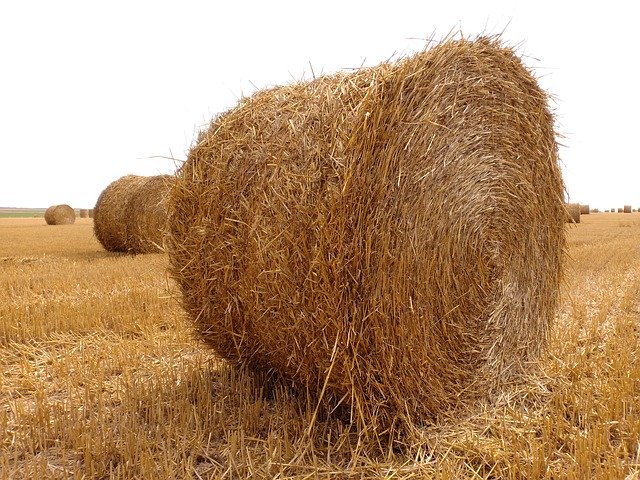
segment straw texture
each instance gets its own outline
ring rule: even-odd
[[[45,220],[48,225],[57,225],[74,224],[76,217],[75,212],[73,208],[66,204],[57,205],[51,206],[46,210],[44,216]]]
[[[127,175],[113,182],[103,191],[98,199],[94,208],[94,233],[96,237],[106,250],[117,252],[142,253],[149,253],[161,251],[166,222],[166,198],[173,176],[165,175],[148,177],[133,175]]]
[[[566,214],[565,223],[580,223],[580,215],[581,215],[580,211],[581,209],[579,203],[568,203],[566,206]]]
[[[341,404],[360,427],[379,431],[392,425],[427,421],[442,410],[466,404],[519,375],[544,347],[556,306],[564,241],[564,188],[559,167],[553,122],[546,95],[512,50],[491,37],[474,40],[451,40],[401,61],[259,92],[217,118],[199,136],[178,174],[170,195],[167,245],[173,275],[181,287],[184,307],[210,345],[227,360],[256,369],[274,371],[320,398]]]

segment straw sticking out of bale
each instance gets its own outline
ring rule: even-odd
[[[128,175],[113,182],[103,191],[98,199],[94,209],[94,232],[96,237],[106,250],[117,252],[144,253],[161,251],[166,221],[166,196],[173,177],[168,175],[148,177]]]
[[[632,213],[632,206],[630,205],[624,205],[623,210],[624,213]]]
[[[80,209],[79,212],[79,217],[82,218],[88,218],[89,214],[89,213],[88,209]]]
[[[580,204],[580,213],[581,215],[585,215],[590,214],[590,209],[589,205],[586,205]]]
[[[73,208],[66,204],[52,206],[47,209],[44,216],[45,220],[48,225],[57,225],[74,224],[76,217],[75,212]]]
[[[512,51],[493,39],[484,39],[451,41],[396,63],[258,92],[218,118],[200,135],[179,172],[170,197],[167,245],[173,274],[183,293],[183,304],[208,343],[224,358],[251,368],[272,370],[321,398],[344,405],[359,426],[378,430],[399,422],[422,422],[444,410],[482,396],[525,370],[544,346],[556,306],[564,242],[565,205],[552,117],[547,106],[547,96]]]
[[[576,203],[568,203],[566,206],[566,210],[565,223],[580,223],[580,204]]]

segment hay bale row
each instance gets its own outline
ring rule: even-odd
[[[170,196],[167,244],[172,274],[181,288],[184,306],[208,343],[224,358],[253,369],[274,371],[319,397],[341,404],[359,426],[381,430],[397,422],[418,422],[482,396],[521,374],[543,349],[555,310],[560,277],[566,212],[552,116],[544,93],[513,51],[494,39],[449,41],[399,62],[262,91],[217,118],[199,136],[177,176]]]
[[[166,223],[166,199],[173,177],[168,175],[153,176],[149,177],[133,175],[127,175],[113,182],[102,192],[97,201],[94,210],[94,234],[105,249],[114,252],[149,253],[161,251]]]
[[[76,217],[75,212],[73,208],[66,204],[57,205],[51,206],[46,210],[44,216],[45,220],[48,225],[59,225],[74,224]]]
[[[565,223],[580,223],[580,203],[566,203]]]

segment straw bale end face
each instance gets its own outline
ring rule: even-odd
[[[566,210],[553,123],[546,96],[512,50],[493,39],[449,41],[399,62],[259,92],[214,120],[198,138],[176,178],[170,194],[167,244],[172,272],[181,288],[184,306],[207,341],[219,354],[233,363],[274,370],[320,397],[330,397],[347,407],[357,425],[378,430],[398,422],[424,422],[445,410],[481,397],[523,371],[543,350],[556,305],[563,251]]]
[[[55,205],[48,208],[47,209],[44,216],[45,220],[48,225],[59,225],[74,224],[76,217],[75,212],[73,208],[66,204],[62,204],[60,205]]]

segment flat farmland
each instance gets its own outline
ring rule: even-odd
[[[444,416],[431,425],[418,427],[392,442],[358,436],[353,427],[330,416],[319,415],[305,395],[277,380],[256,378],[230,367],[199,340],[180,306],[177,288],[167,274],[168,259],[165,254],[130,255],[105,252],[94,238],[91,219],[77,218],[73,225],[47,226],[42,218],[0,218],[0,478],[137,478],[162,479],[185,478],[297,478],[390,478],[495,479],[499,478],[638,479],[640,470],[640,214],[584,214],[579,225],[567,225],[568,248],[560,304],[548,348],[528,382],[511,387],[484,404],[470,406],[467,415]]]

